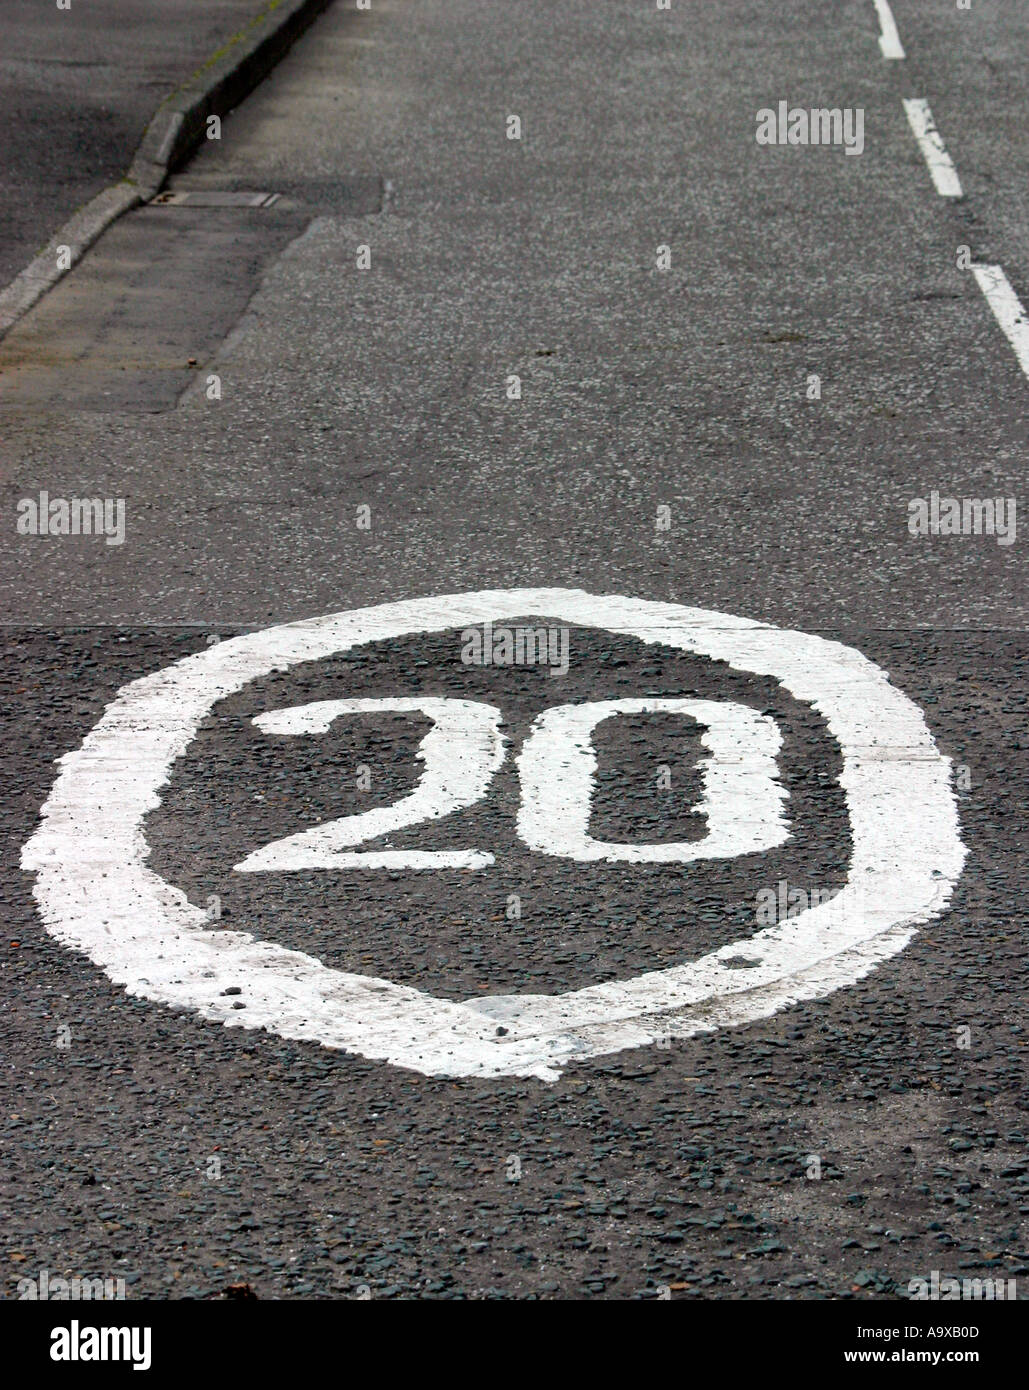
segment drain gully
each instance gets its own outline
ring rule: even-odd
[[[236,207],[267,208],[279,201],[281,194],[269,192],[213,191],[203,190],[165,191],[152,200],[152,204],[162,205],[198,207]]]

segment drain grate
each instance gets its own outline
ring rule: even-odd
[[[242,207],[263,208],[273,206],[279,199],[281,194],[268,192],[218,191],[207,190],[191,190],[187,191],[169,191],[161,194],[152,200],[154,204],[197,207]]]

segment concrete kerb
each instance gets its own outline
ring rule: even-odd
[[[150,121],[125,178],[107,187],[85,204],[55,232],[45,247],[0,294],[0,339],[77,262],[118,217],[158,195],[169,173],[186,161],[205,137],[210,115],[224,116],[248,95],[332,0],[271,0],[254,20],[212,55],[185,84],[162,103]]]

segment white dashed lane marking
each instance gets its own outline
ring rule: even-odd
[[[1000,265],[979,264],[971,266],[977,281],[999,325],[1013,348],[1022,373],[1029,377],[1029,318]],[[912,130],[925,158],[937,192],[943,197],[963,197],[963,191],[955,166],[943,143],[927,101],[917,98],[904,100],[904,108]]]
[[[921,98],[904,99],[904,107],[910,125],[928,166],[935,188],[940,195],[946,197],[962,197],[962,189],[956,169],[944,145],[927,101]]]
[[[894,18],[888,0],[874,0],[880,23],[881,33],[879,40],[879,45],[884,59],[904,59],[906,55],[902,45]]]
[[[977,281],[999,325],[1011,344],[1023,373],[1029,378],[1029,317],[1010,284],[1002,268],[997,265],[978,264],[971,266]]]

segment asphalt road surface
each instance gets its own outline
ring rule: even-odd
[[[39,1274],[124,1278],[130,1298],[906,1298],[917,1278],[1029,1279],[1026,1077],[1026,572],[1023,535],[1029,357],[983,266],[1029,303],[1024,8],[893,3],[904,58],[888,56],[872,1],[714,0],[707,4],[377,0],[332,6],[156,203],[125,216],[0,345],[3,663],[3,1294]],[[758,142],[761,111],[862,111],[862,145]],[[108,534],[52,534],[73,498],[100,498]],[[546,658],[508,662],[506,629],[544,629]],[[940,524],[947,501],[996,500],[987,526]],[[496,660],[475,660],[486,623]]]

